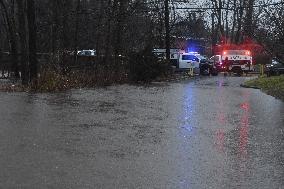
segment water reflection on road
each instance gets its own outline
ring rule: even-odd
[[[0,93],[0,117],[1,121],[0,132],[1,155],[0,160],[0,188],[184,188],[274,188],[280,189],[284,184],[283,178],[284,172],[284,136],[284,103],[264,94],[257,90],[240,88],[239,84],[248,78],[226,77],[213,77],[180,83],[160,84],[154,84],[146,87],[142,86],[116,86],[91,90],[75,90],[64,93],[50,94]]]
[[[196,113],[194,108],[195,102],[196,97],[194,95],[194,91],[193,91],[191,86],[190,85],[186,88],[185,89],[184,105],[183,109],[184,108],[183,112],[184,116],[183,115],[184,122],[182,128],[186,130],[190,134],[193,129],[195,120],[194,117],[195,113]]]

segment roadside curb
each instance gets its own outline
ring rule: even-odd
[[[258,89],[261,90],[261,88],[254,86],[250,86],[243,84],[239,85],[244,88]]]

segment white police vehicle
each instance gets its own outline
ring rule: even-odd
[[[179,69],[193,69],[194,71],[194,73],[198,74],[200,73],[200,69],[199,68],[200,62],[203,57],[199,54],[196,52],[185,52],[179,49],[170,49],[170,58],[172,65]],[[154,49],[153,52],[153,54],[162,59],[166,59],[166,49]]]

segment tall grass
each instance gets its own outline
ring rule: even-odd
[[[247,86],[251,86],[260,88],[264,91],[273,96],[280,98],[284,100],[284,75],[280,75],[282,76],[266,77],[262,77],[252,80],[248,81],[245,83]]]

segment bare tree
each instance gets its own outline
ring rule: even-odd
[[[246,14],[244,24],[244,35],[247,37],[252,38],[253,36],[253,32],[254,28],[253,23],[254,5],[255,0],[248,0],[248,1],[246,5]]]
[[[6,26],[7,31],[7,35],[9,40],[10,50],[11,55],[12,69],[14,73],[14,77],[19,78],[20,74],[19,76],[18,59],[17,40],[16,32],[15,19],[15,14],[14,12],[15,8],[15,4],[12,2],[11,1],[9,5],[8,2],[7,2],[3,0],[0,0],[0,5],[3,11],[2,16],[3,16],[5,21],[6,21],[7,27]]]
[[[22,83],[25,85],[27,85],[29,81],[28,70],[28,62],[29,60],[28,53],[27,34],[26,29],[27,31],[26,12],[26,1],[24,0],[17,0],[18,14],[18,19],[19,27],[18,31],[20,39],[21,58],[21,71]]]
[[[170,15],[169,4],[169,0],[164,0],[165,12],[165,29],[166,33],[165,37],[166,49],[166,58],[169,65],[170,59],[170,19],[169,21]]]

